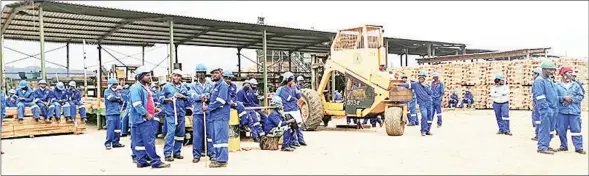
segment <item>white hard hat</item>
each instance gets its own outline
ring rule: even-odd
[[[177,75],[175,74],[182,76],[183,74],[183,73],[180,69],[176,69],[172,71],[172,75]]]
[[[253,78],[249,80],[249,83],[252,84],[257,85],[258,83],[256,79]]]
[[[304,78],[302,76],[298,76],[297,79],[297,81],[304,81]]]

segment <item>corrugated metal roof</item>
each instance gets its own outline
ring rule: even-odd
[[[174,20],[174,42],[178,45],[188,45],[252,49],[262,49],[262,30],[267,30],[267,50],[293,51],[315,53],[329,53],[331,40],[335,36],[335,32],[330,32],[248,23],[217,20],[128,10],[51,1],[35,1],[35,3],[21,1],[6,5],[2,13],[2,23],[5,39],[39,41],[39,23],[38,10],[41,6],[43,10],[45,42],[69,43],[81,43],[83,39],[88,43],[99,43],[107,45],[152,46],[156,44],[169,44],[169,20]],[[444,49],[452,50],[451,54],[455,54],[456,47],[464,44],[437,42],[392,38],[385,38],[389,43],[389,53],[400,54],[402,49],[409,48],[409,54],[416,55],[422,55],[427,52],[427,44],[431,44],[442,50]]]

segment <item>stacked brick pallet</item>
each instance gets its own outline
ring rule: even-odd
[[[502,72],[505,75],[511,91],[510,96],[510,108],[518,110],[528,110],[532,108],[531,89],[531,85],[533,82],[533,77],[532,70],[539,65],[544,58],[539,59],[512,61],[499,61],[487,62],[465,63],[457,63],[441,65],[428,65],[415,67],[399,68],[392,69],[396,75],[406,74],[411,79],[416,79],[417,75],[420,70],[428,72],[429,76],[426,81],[431,82],[431,74],[435,72],[439,73],[440,79],[446,86],[446,91],[442,104],[447,107],[451,90],[455,89],[460,100],[464,94],[465,90],[469,89],[472,93],[475,100],[474,107],[481,109],[492,109],[492,99],[490,96],[490,89],[493,84],[495,75]],[[565,66],[572,67],[577,74],[577,79],[583,83],[585,90],[589,90],[587,86],[589,81],[587,76],[588,66],[588,59],[562,58],[550,59],[557,64],[557,67]],[[583,108],[588,110],[589,97],[585,97]],[[560,75],[556,77],[560,80]]]

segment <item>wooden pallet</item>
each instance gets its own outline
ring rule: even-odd
[[[15,107],[11,107],[6,109],[6,118],[2,119],[2,139],[8,138],[23,137],[31,137],[43,135],[66,134],[80,134],[84,132],[86,128],[86,124],[82,122],[79,116],[76,117],[76,123],[72,122],[66,122],[65,118],[62,117],[60,122],[56,122],[55,119],[48,123],[40,119],[39,122],[35,121],[32,115],[30,108],[25,108],[25,116],[22,122],[18,122],[17,115],[17,111]]]

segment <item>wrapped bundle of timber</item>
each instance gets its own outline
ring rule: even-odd
[[[534,67],[536,67],[537,66],[530,63],[532,62],[526,61],[514,61],[510,63],[509,62],[506,77],[507,78],[507,82],[512,85],[531,85],[532,81],[532,71]]]
[[[494,80],[496,75],[499,74],[507,75],[507,71],[509,63],[510,62],[492,62],[494,63],[490,64],[487,70],[486,75],[485,84],[488,85],[492,85],[494,84]],[[508,84],[510,84],[509,81]]]
[[[467,77],[468,77],[467,81],[465,85],[483,85],[485,84],[486,76],[486,70],[489,66],[489,63],[485,62],[481,63],[469,64],[469,69]]]
[[[2,134],[1,138],[28,137],[26,136],[32,137],[40,135],[68,134],[79,134],[84,132],[86,128],[86,124],[82,122],[79,116],[76,116],[76,122],[66,122],[65,118],[62,117],[60,122],[56,122],[55,118],[48,123],[43,121],[42,117],[37,123],[32,116],[32,113],[29,108],[25,108],[25,116],[22,123],[19,123],[16,117],[16,108],[7,108],[6,113],[7,117],[13,116],[14,118],[4,118],[2,124]]]
[[[471,93],[472,93],[474,98],[474,102],[473,106],[476,108],[483,109],[487,108],[488,99],[490,96],[488,92],[489,92],[489,90],[488,86],[484,85],[476,85],[471,89]]]

